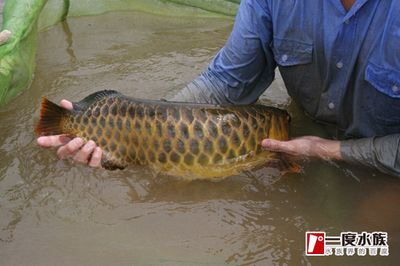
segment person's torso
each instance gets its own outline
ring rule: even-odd
[[[339,0],[328,0],[324,1],[306,0],[276,1],[270,0],[269,4],[272,17],[273,33],[273,40],[269,44],[284,80],[289,93],[310,115],[319,120],[338,125],[348,136],[365,137],[390,134],[400,132],[400,0],[358,0],[347,13]]]

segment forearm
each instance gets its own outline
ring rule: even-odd
[[[369,166],[377,169],[383,172],[393,175],[400,176],[400,134],[389,135],[381,137],[365,138],[354,140],[341,141],[341,155],[345,161],[357,163]]]
[[[173,101],[192,102],[197,103],[218,104],[222,104],[229,103],[228,99],[225,96],[221,89],[227,86],[217,78],[214,76],[207,70],[186,86],[182,89],[172,98],[169,100]]]

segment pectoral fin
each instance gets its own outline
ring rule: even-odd
[[[118,170],[122,170],[128,166],[117,159],[108,152],[104,150],[103,155],[101,161],[101,163],[102,167],[108,170],[115,170],[120,169]]]

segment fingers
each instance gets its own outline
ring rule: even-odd
[[[69,142],[65,145],[60,147],[57,152],[58,158],[63,159],[72,158],[76,162],[84,164],[87,164],[92,167],[101,167],[102,152],[101,148],[97,147],[94,141],[90,140],[85,144],[82,138],[75,138]]]
[[[101,148],[97,147],[94,150],[94,151],[90,160],[89,165],[91,167],[101,167],[101,164],[102,152]]]
[[[64,99],[60,101],[60,106],[66,109],[71,110],[73,109],[73,105],[72,102],[71,102],[67,100]]]
[[[77,151],[73,158],[74,161],[84,164],[87,164],[91,155],[96,147],[96,145],[94,141],[90,140],[84,145],[83,145],[79,151]]]
[[[75,138],[69,142],[65,145],[60,147],[57,152],[58,157],[61,159],[65,159],[71,157],[83,146],[84,142],[81,138]]]
[[[53,136],[44,136],[40,137],[37,139],[37,143],[41,146],[47,148],[53,147],[57,147],[65,144],[70,140],[67,136],[63,135],[55,135]]]
[[[261,144],[264,148],[269,150],[278,152],[282,152],[295,155],[296,154],[300,153],[300,151],[297,151],[295,145],[291,144],[291,142],[289,141],[280,141],[269,139],[264,139]]]

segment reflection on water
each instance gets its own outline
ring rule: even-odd
[[[113,87],[127,95],[156,99],[170,97],[200,72],[223,44],[231,28],[231,21],[168,18],[130,12],[72,19],[40,34],[40,40],[36,75],[32,88],[0,111],[0,265],[108,265],[112,264],[133,265],[222,265],[300,265],[319,264],[386,265],[394,264],[399,261],[400,211],[397,205],[400,199],[400,186],[398,180],[366,169],[319,161],[303,162],[304,173],[280,175],[272,169],[264,168],[234,176],[218,182],[202,181],[187,182],[175,178],[152,174],[148,169],[137,167],[113,172],[91,169],[56,159],[54,150],[45,150],[37,147],[33,133],[33,126],[38,116],[40,97],[45,95],[54,100],[67,99],[78,100],[92,92]],[[330,234],[337,234],[342,231],[388,231],[391,254],[389,258],[308,258],[303,256],[305,230],[325,230]],[[294,105],[290,105],[279,78],[261,101],[287,108],[293,114],[293,135],[314,134],[326,136],[323,128],[314,124]]]

